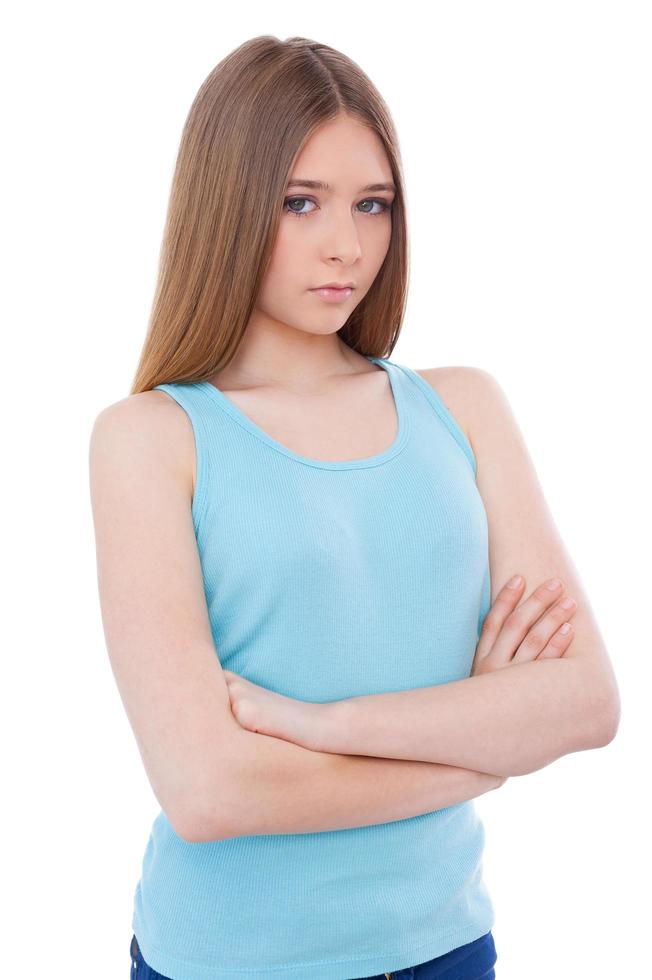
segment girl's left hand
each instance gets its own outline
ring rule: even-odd
[[[518,605],[526,584],[523,575],[515,588],[507,583],[499,592],[484,621],[471,672],[471,676],[493,672],[516,663],[530,662],[536,659],[560,659],[571,644],[573,636],[572,624],[567,622],[576,613],[577,605],[574,599],[570,599],[571,606],[565,609],[561,602],[565,601],[563,584],[557,579],[540,584],[523,603]],[[561,630],[563,624],[572,627],[565,632]],[[550,588],[554,581],[557,587]]]
[[[316,750],[320,723],[328,704],[306,702],[273,692],[228,670],[223,670],[228,688],[232,712],[241,727],[249,731],[291,741],[304,747]]]

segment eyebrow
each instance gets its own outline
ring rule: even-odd
[[[303,187],[328,191],[332,189],[328,183],[317,180],[292,179],[287,185],[287,189],[299,187]],[[361,188],[359,192],[386,191],[396,192],[396,186],[392,183],[374,183]]]

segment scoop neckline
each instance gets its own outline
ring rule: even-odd
[[[206,391],[219,407],[225,411],[232,419],[273,449],[295,461],[313,467],[325,469],[356,469],[377,466],[395,457],[405,445],[409,430],[409,417],[405,411],[403,392],[397,376],[398,372],[396,366],[390,360],[367,355],[362,355],[369,361],[377,364],[387,372],[393,397],[398,426],[393,443],[382,452],[366,457],[347,460],[320,460],[296,453],[269,435],[248,416],[212,382],[206,380],[195,382]]]

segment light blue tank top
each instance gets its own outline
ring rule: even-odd
[[[210,382],[158,384],[188,413],[195,436],[197,475],[192,511],[214,641],[222,666],[274,691],[306,701],[320,702],[442,684],[469,676],[482,624],[490,605],[487,518],[476,483],[476,462],[470,443],[438,395],[418,373],[389,359],[367,358],[388,373],[399,422],[397,436],[386,451],[361,459],[325,462],[296,454],[269,436]],[[341,830],[294,834],[267,834],[196,843],[179,839],[162,809],[153,823],[135,892],[132,925],[145,960],[156,971],[175,980],[350,980],[420,964],[485,935],[494,926],[494,909],[482,876],[484,827],[471,800],[406,819]]]

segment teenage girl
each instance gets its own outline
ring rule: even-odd
[[[416,371],[389,358],[400,332],[407,290],[407,236],[404,188],[396,135],[383,99],[359,67],[338,51],[306,39],[262,36],[243,44],[216,67],[201,86],[185,123],[175,172],[150,324],[131,394],[98,414],[90,445],[91,487],[103,622],[113,671],[160,811],[153,823],[135,890],[130,951],[132,978],[187,980],[348,980],[361,977],[463,980],[495,977],[494,910],[482,873],[484,830],[473,799],[570,752],[607,745],[618,727],[619,701],[613,670],[582,585],[553,523],[522,436],[499,384],[486,371],[464,366]]]

